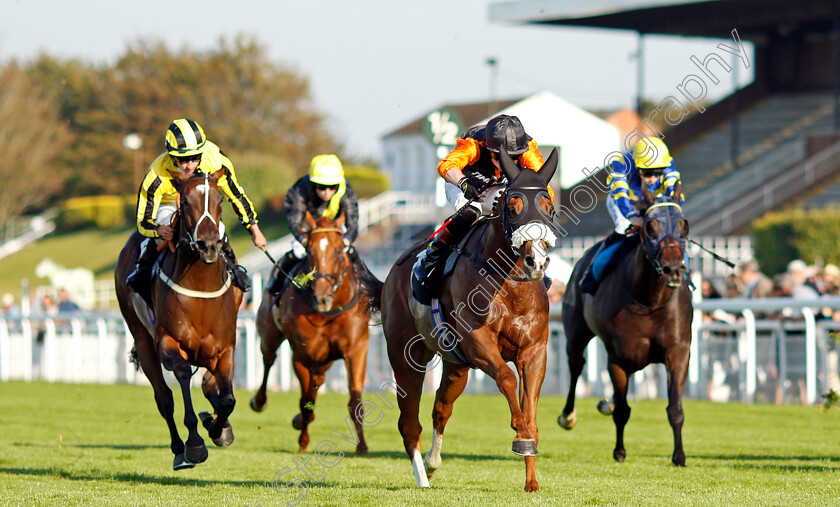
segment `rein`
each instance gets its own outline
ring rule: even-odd
[[[187,246],[192,253],[197,251],[195,238],[198,233],[198,227],[205,218],[209,219],[212,223],[218,227],[216,220],[209,214],[209,198],[210,188],[208,174],[205,173],[203,185],[204,203],[203,212],[196,223],[193,234],[186,230],[186,226],[181,215],[181,211],[180,192],[177,199],[178,209],[176,219],[181,224],[179,228],[184,231],[172,248],[175,252],[183,246]],[[229,290],[232,281],[230,275],[225,268],[224,272],[225,274],[223,285],[215,291],[200,291],[184,287],[164,273],[162,268],[158,270],[158,277],[169,287],[175,292],[182,295],[193,298],[206,299],[212,299],[217,298],[223,295]]]
[[[322,317],[336,317],[346,312],[357,304],[362,294],[360,282],[352,297],[348,302],[329,311],[323,312],[317,310],[317,304],[314,298],[314,294],[306,290],[305,286],[299,287],[295,284],[296,289],[302,300]],[[348,259],[347,253],[342,250],[340,269],[340,274],[331,274],[319,273],[315,271],[311,274],[311,278],[307,285],[311,284],[312,280],[325,279],[331,284],[331,290],[333,294],[340,288],[344,281],[349,270],[350,263]],[[309,234],[310,236],[316,233],[342,233],[341,229],[337,227],[315,227]],[[328,322],[320,326],[312,322],[307,315],[305,316],[311,325],[318,327],[322,327],[328,324]]]

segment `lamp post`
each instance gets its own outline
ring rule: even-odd
[[[135,178],[139,184],[142,177],[142,170],[139,150],[143,144],[141,136],[138,134],[133,132],[128,134],[123,138],[122,143],[124,147],[134,152],[134,170]]]

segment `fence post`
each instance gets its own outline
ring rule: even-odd
[[[21,332],[23,340],[23,366],[24,364],[23,376],[24,380],[29,381],[33,380],[33,357],[34,335],[32,331],[32,321],[27,319],[28,320],[21,320]],[[39,368],[39,377],[44,378],[43,360],[42,364]],[[41,359],[43,359],[43,350],[46,346],[42,344],[42,352]]]
[[[754,312],[750,309],[744,309],[743,314],[745,321],[745,331],[742,339],[739,344],[739,354],[745,363],[746,376],[745,381],[745,401],[752,404],[755,400],[756,380],[756,325]]]
[[[690,358],[688,368],[688,382],[689,394],[693,397],[699,397],[702,391],[699,387],[699,363],[701,359],[699,353],[699,329],[702,324],[702,311],[694,309],[691,330]],[[701,288],[692,293],[692,298],[694,302],[702,301],[702,274],[698,270],[692,273],[692,281],[696,287]]]
[[[816,401],[816,385],[817,381],[816,362],[816,349],[817,345],[816,334],[816,318],[815,313],[812,308],[806,307],[802,307],[801,312],[805,319],[806,337],[806,400],[808,404],[814,404]]]
[[[9,355],[10,351],[8,327],[8,320],[0,318],[0,381],[7,381],[10,377],[10,372],[9,370],[10,366]]]
[[[108,376],[106,370],[105,372],[106,365],[110,364],[103,360],[106,356],[107,338],[107,324],[104,318],[99,318],[96,320],[97,332],[98,367],[98,376],[96,380],[97,383],[103,383]]]

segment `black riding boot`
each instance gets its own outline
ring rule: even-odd
[[[360,257],[354,246],[350,245],[346,250],[349,258],[354,268],[357,278],[364,280],[374,276]]]
[[[279,270],[276,275],[267,288],[268,293],[273,295],[282,294],[288,286],[290,276],[295,265],[300,260],[294,255],[292,250],[289,250],[281,259],[279,265]]]
[[[426,294],[415,294],[415,298],[424,303],[427,298],[423,296],[435,297],[439,294],[439,286],[441,273],[443,266],[443,261],[451,246],[458,243],[478,217],[479,211],[474,206],[466,206],[451,217],[448,224],[442,229],[437,234],[413,267],[413,275]]]
[[[613,232],[602,241],[597,251],[591,260],[586,270],[579,283],[580,290],[584,293],[595,295],[599,286],[599,282],[595,280],[592,270],[595,259],[608,247],[614,244],[624,236],[615,232]]]
[[[231,274],[233,284],[244,292],[248,292],[251,288],[251,282],[244,267],[238,265],[236,258],[227,236],[226,234],[222,246],[222,254],[225,260],[227,267]]]
[[[148,238],[141,243],[141,249],[134,271],[127,276],[126,281],[127,285],[133,289],[138,294],[151,306],[151,272],[158,255],[157,246],[157,242],[152,238]]]

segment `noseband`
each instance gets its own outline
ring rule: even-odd
[[[499,205],[498,209],[505,237],[514,251],[525,242],[540,239],[546,240],[550,246],[554,246],[556,238],[552,231],[552,226],[556,213],[553,205],[548,215],[539,204],[543,197],[550,198],[548,191],[545,187],[527,186],[529,187],[505,188],[500,192],[498,201]],[[516,217],[511,217],[508,209],[507,200],[513,197],[518,197],[524,206]],[[540,233],[535,237],[527,237],[523,234],[517,234],[519,230],[527,226],[540,228]],[[530,200],[528,194],[532,194]]]
[[[345,255],[340,256],[339,274],[334,274],[320,273],[314,270],[310,275],[311,280],[325,279],[331,284],[331,294],[335,293],[341,285],[346,276],[348,263]],[[316,233],[327,233],[332,232],[341,234],[341,230],[339,228],[331,227],[324,227],[322,228],[315,228],[310,232],[310,236]]]

